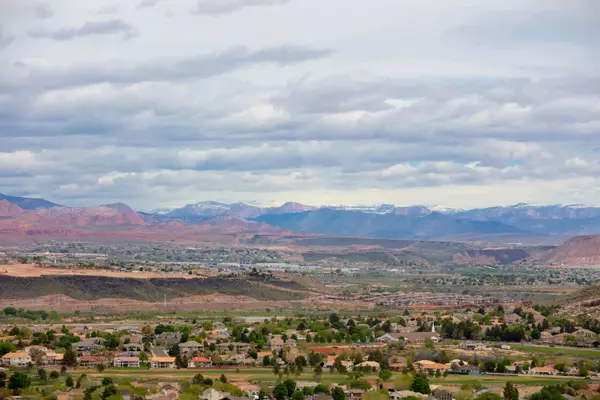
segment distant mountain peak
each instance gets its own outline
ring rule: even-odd
[[[59,206],[59,205],[50,201],[40,198],[33,198],[13,196],[5,195],[0,193],[0,200],[5,200],[12,204],[16,205],[25,210],[32,210],[48,208],[55,207]]]

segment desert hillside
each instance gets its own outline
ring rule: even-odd
[[[585,236],[577,236],[570,239],[560,246],[552,250],[550,254],[550,261],[577,266],[586,265],[600,265],[600,235],[587,235]]]

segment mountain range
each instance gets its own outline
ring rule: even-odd
[[[205,201],[186,205],[180,208],[163,209],[147,212],[137,212],[125,204],[119,203],[87,207],[67,207],[42,199],[0,195],[0,230],[6,233],[31,230],[48,229],[58,230],[97,227],[144,227],[149,229],[156,227],[175,229],[198,226],[250,232],[254,230],[274,232],[280,231],[380,238],[443,239],[483,240],[490,235],[497,237],[502,235],[515,237],[538,236],[570,236],[600,234],[600,208],[580,205],[532,205],[523,203],[510,206],[473,209],[452,209],[443,207],[378,205],[370,206],[331,206],[315,207],[293,202],[289,202],[277,207],[263,207],[242,203],[229,204],[210,201]]]

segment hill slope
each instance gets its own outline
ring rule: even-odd
[[[80,300],[93,300],[103,298],[119,298],[155,302],[161,302],[164,295],[170,298],[179,298],[188,296],[217,294],[238,295],[246,296],[258,300],[297,300],[307,296],[299,291],[289,291],[246,279],[221,277],[188,279],[178,278],[154,278],[148,279],[107,277],[97,276],[46,276],[26,278],[0,275],[0,285],[3,289],[0,295],[0,299],[25,299],[43,296],[62,294]]]
[[[600,235],[588,235],[586,236],[577,236],[570,239],[562,245],[557,247],[548,253],[550,262],[557,262],[574,265],[600,265]]]

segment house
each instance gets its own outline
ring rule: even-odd
[[[185,355],[189,357],[190,357],[196,353],[199,352],[204,349],[203,345],[197,342],[193,341],[189,341],[184,343],[179,344],[180,351],[180,355]]]
[[[366,391],[362,389],[347,389],[346,391],[345,389],[346,397],[349,400],[359,400],[362,398]]]
[[[329,368],[333,367],[335,362],[336,358],[335,356],[327,356],[327,358],[325,362],[323,364],[323,368]]]
[[[212,362],[209,358],[201,356],[197,356],[195,357],[194,357],[188,361],[188,367],[191,368],[199,368],[212,367],[213,363]]]
[[[251,398],[255,398],[254,397],[259,395],[261,389],[260,386],[252,384],[248,382],[232,382],[233,385],[237,387],[244,392]]]
[[[33,346],[29,346],[25,347],[24,351],[30,355],[32,355],[32,353],[39,352],[44,353],[44,354],[49,352],[52,350],[50,350],[44,346],[36,345],[31,345]]]
[[[164,332],[155,336],[155,344],[161,346],[171,346],[175,344],[177,344],[181,341],[182,333],[180,332]]]
[[[462,341],[459,343],[459,347],[466,350],[475,351],[487,350],[489,349],[486,345],[481,342],[477,341]]]
[[[380,368],[380,364],[378,362],[372,361],[365,361],[361,363],[360,363],[355,366],[355,368],[376,370],[377,372]]]
[[[235,365],[254,365],[258,362],[255,359],[250,357],[245,354],[234,354],[224,359],[225,363]]]
[[[534,375],[557,375],[558,371],[552,367],[534,367],[536,368],[531,368],[528,372],[529,374]]]
[[[280,350],[284,347],[285,343],[281,337],[282,336],[277,335],[270,339],[269,344],[271,350],[279,351]]]
[[[107,361],[106,357],[102,356],[97,356],[87,355],[85,356],[81,356],[78,361],[79,362],[79,366],[83,368],[94,368],[101,364],[106,365]]]
[[[460,366],[459,364],[455,372],[460,374],[471,375],[478,375],[481,373],[480,372],[478,367],[473,365],[464,365]]]
[[[398,340],[402,337],[402,334],[398,333],[385,333],[385,334],[376,338],[375,337],[375,342],[380,343],[387,343],[394,342]]]
[[[200,400],[221,400],[226,398],[229,394],[230,393],[221,392],[212,388],[208,388],[210,389],[207,389],[198,396]]]
[[[10,352],[2,356],[2,365],[10,367],[25,367],[33,361],[31,357],[25,350],[20,352]]]
[[[173,357],[152,357],[150,361],[151,361],[151,367],[154,368],[159,368],[163,369],[168,368],[174,368],[175,366],[175,358]]]
[[[43,355],[42,360],[43,365],[50,366],[54,366],[61,365],[63,361],[64,357],[64,353],[57,353],[50,351],[49,352]]]
[[[104,346],[105,339],[101,338],[89,338],[76,343],[76,349],[79,354],[89,354],[94,351],[97,351],[103,348]]]
[[[399,391],[393,391],[389,393],[389,400],[400,400],[406,397],[415,397],[424,399],[428,399],[429,397],[430,396],[421,393],[415,392],[408,390],[403,390]]]
[[[138,357],[116,357],[113,362],[113,366],[119,368],[134,367],[136,368],[140,366],[140,361]]]
[[[453,393],[447,390],[437,388],[432,391],[432,396],[437,400],[453,400],[454,396]]]
[[[137,356],[142,352],[144,347],[142,344],[138,343],[129,343],[124,345],[123,346],[123,351],[124,355],[127,355],[132,357]]]
[[[433,332],[412,332],[414,333],[409,333],[405,335],[405,341],[411,344],[424,344],[426,340],[430,340],[434,343],[439,343],[441,337],[437,333]]]
[[[547,343],[551,342],[553,337],[552,333],[551,333],[547,331],[544,331],[540,333],[540,337],[539,341],[543,342],[547,342]]]
[[[511,314],[506,314],[504,317],[504,322],[509,325],[521,323],[522,319],[518,314],[513,314],[515,313]]]
[[[415,368],[423,372],[436,372],[438,371],[442,372],[450,370],[450,365],[447,364],[443,364],[427,360],[422,360],[414,363]]]
[[[246,353],[250,350],[251,346],[249,343],[241,342],[233,342],[229,343],[221,343],[216,345],[217,348],[224,351],[234,351],[238,353]]]
[[[404,370],[407,366],[407,363],[405,362],[396,362],[398,363],[394,363],[390,364],[390,370],[396,372],[400,372]]]

